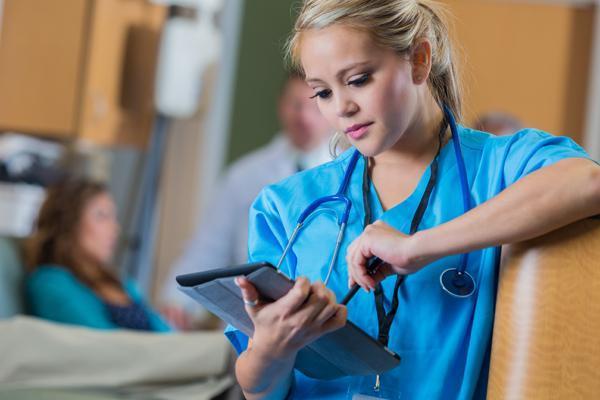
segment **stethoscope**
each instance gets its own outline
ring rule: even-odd
[[[297,238],[299,233],[307,220],[319,207],[327,203],[343,203],[344,207],[342,215],[338,220],[339,227],[333,254],[331,258],[324,284],[327,286],[337,259],[349,218],[352,202],[346,194],[352,174],[361,155],[357,149],[352,155],[348,166],[344,174],[343,180],[336,194],[319,198],[315,200],[302,212],[275,268],[279,269]],[[459,268],[448,268],[441,273],[439,279],[442,289],[451,296],[462,298],[470,297],[475,291],[476,286],[473,277],[465,270],[468,264],[469,254],[465,253],[461,255]],[[445,117],[451,129],[453,146],[457,162],[462,194],[464,213],[472,209],[465,164],[462,154],[456,121],[448,107],[443,106]],[[373,274],[382,263],[381,259],[374,257],[369,262],[368,270]],[[340,303],[345,304],[350,300],[359,289],[358,285],[355,285]],[[420,209],[421,213],[424,213],[425,209]],[[363,191],[367,185],[363,185]],[[365,162],[365,169],[368,168]],[[423,205],[426,208],[427,202]]]

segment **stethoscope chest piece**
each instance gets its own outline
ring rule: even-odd
[[[440,282],[442,289],[452,296],[460,298],[465,298],[471,296],[475,291],[476,286],[473,278],[467,271],[460,271],[456,268],[445,269],[440,276]]]

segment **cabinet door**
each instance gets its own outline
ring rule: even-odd
[[[90,16],[90,1],[78,0],[5,0],[0,35],[0,130],[11,130],[56,136],[71,136],[75,134],[78,112],[87,21]]]
[[[166,9],[143,0],[95,0],[93,7],[93,21],[90,34],[88,56],[83,86],[82,116],[78,130],[78,137],[99,144],[145,146],[152,126],[154,113],[154,79],[158,46],[160,34],[166,15]]]
[[[465,111],[467,124],[473,121],[478,114],[491,111],[505,111],[519,117],[525,125],[542,129],[555,134],[568,135],[581,142],[585,115],[594,15],[594,6],[569,4],[574,2],[543,2],[496,0],[482,1],[460,0],[446,0],[453,15],[459,59],[463,72],[465,88]]]

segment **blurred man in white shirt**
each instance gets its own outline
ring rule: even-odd
[[[281,126],[281,130],[269,144],[250,153],[232,164],[225,172],[201,218],[200,223],[193,237],[188,243],[184,252],[173,268],[169,278],[163,285],[163,303],[168,305],[163,310],[169,320],[180,327],[185,327],[188,313],[196,314],[201,309],[200,305],[177,290],[174,276],[245,263],[247,259],[247,246],[248,214],[250,206],[262,188],[285,178],[303,169],[310,168],[330,160],[328,145],[331,130],[319,112],[315,100],[310,98],[314,94],[299,75],[292,74],[286,79],[278,101],[278,114]]]

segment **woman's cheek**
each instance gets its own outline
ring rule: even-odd
[[[321,113],[324,117],[330,126],[331,126],[338,131],[344,130],[339,126],[339,121],[335,111],[335,107],[331,104],[333,103],[330,99],[329,104],[325,103],[322,99],[319,102],[319,109]]]

